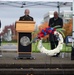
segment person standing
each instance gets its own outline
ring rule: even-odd
[[[1,19],[0,21],[0,29],[1,27]]]
[[[59,26],[59,28],[62,28],[63,26],[63,22],[62,17],[61,19],[58,15],[58,12],[56,10],[54,13],[54,17],[50,18],[49,23],[49,25],[50,27]],[[50,34],[49,36],[50,46],[51,44],[51,49],[53,49],[57,47],[58,43],[57,37],[53,34]],[[60,53],[58,53],[53,57],[58,57]]]
[[[31,59],[35,59],[35,58],[31,56],[31,48],[32,44],[27,45],[29,44],[27,43],[30,43],[31,39],[32,39],[31,36],[32,35],[31,32],[26,32],[22,33],[23,32],[19,33],[19,40],[18,38],[19,44],[19,52],[26,52],[24,54],[20,53],[22,54],[19,54],[19,58],[24,58]],[[25,9],[24,14],[24,16],[21,16],[19,19],[19,21],[25,21],[23,22],[28,21],[29,22],[30,21],[34,21],[33,17],[30,16],[30,10],[29,9]],[[26,28],[28,28],[27,26]],[[21,26],[22,26],[22,25],[21,24]],[[30,26],[31,28],[31,25]]]
[[[1,45],[1,19],[0,22],[0,57],[2,57]]]
[[[20,17],[19,20],[20,21],[33,21],[33,17],[32,17],[29,15],[30,13],[29,9],[26,9],[24,13],[25,15]]]
[[[0,35],[1,33],[1,19],[0,21]],[[0,36],[0,47],[1,45],[1,34]]]

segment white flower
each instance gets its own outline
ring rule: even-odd
[[[40,51],[40,52],[48,55],[51,56],[55,55],[61,51],[63,47],[63,38],[61,34],[59,32],[55,31],[54,34],[55,35],[59,34],[58,35],[59,39],[58,45],[55,49],[51,50],[49,50],[44,47],[43,47],[42,43],[42,39],[40,40],[38,44],[38,48]]]

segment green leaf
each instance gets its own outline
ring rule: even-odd
[[[61,28],[61,26],[59,25],[55,26],[52,28]]]
[[[65,33],[64,35],[63,31],[59,30],[56,31],[60,33],[61,33],[64,38],[65,38]]]
[[[58,29],[55,30],[57,31],[64,31],[66,30],[62,28],[58,28]]]

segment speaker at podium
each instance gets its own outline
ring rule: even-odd
[[[16,58],[27,58],[34,59],[34,57],[32,55],[32,44],[27,45],[32,39],[32,33],[35,29],[35,22],[33,21],[16,21],[16,29],[17,33],[18,37],[17,35],[18,48],[17,53],[18,53],[18,57]]]

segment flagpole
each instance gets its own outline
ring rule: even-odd
[[[72,40],[73,38],[72,43],[72,47],[71,56],[71,60],[74,60],[74,0],[73,1],[73,5],[72,3],[73,9],[73,25],[72,29],[73,27],[72,32]]]

